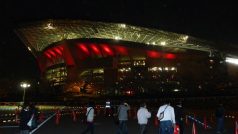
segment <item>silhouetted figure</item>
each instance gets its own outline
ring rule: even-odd
[[[180,134],[183,134],[184,132],[184,112],[181,101],[180,103],[178,103],[175,107],[175,119],[176,123],[179,127],[180,131]]]
[[[24,104],[20,113],[20,125],[19,123],[20,134],[29,134],[30,132],[30,128],[27,124],[31,117],[31,113],[29,109],[29,105],[25,104]]]
[[[89,132],[92,134],[94,134],[94,103],[93,102],[89,102],[87,109],[86,115],[87,121],[87,128],[80,134],[85,134]]]
[[[38,109],[34,106],[36,105],[32,103],[30,106],[29,110],[30,110],[31,115],[33,115],[32,125],[31,129],[35,129],[38,125],[38,120],[39,116],[38,113]]]
[[[225,110],[223,106],[224,105],[220,103],[216,110],[215,116],[216,115],[217,124],[216,133],[219,134],[223,133],[224,131],[224,114]]]

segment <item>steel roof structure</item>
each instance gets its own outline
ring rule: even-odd
[[[89,21],[73,20],[48,20],[46,21],[41,21],[22,25],[18,27],[15,31],[28,48],[30,50],[35,54],[42,51],[47,47],[54,43],[56,43],[64,40],[75,39],[88,39],[92,38],[101,39],[108,39],[126,41],[140,43],[150,46],[156,46],[174,48],[179,48],[196,50],[208,52],[212,51],[214,49],[209,44],[209,42],[205,41],[186,35],[182,34],[178,34],[170,32],[167,32],[155,29],[141,27],[124,24],[115,23],[93,22]]]

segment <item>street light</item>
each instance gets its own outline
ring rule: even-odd
[[[31,85],[30,84],[26,82],[22,82],[20,85],[23,89],[24,90],[23,97],[23,104],[25,101],[25,96],[26,88],[29,88]]]

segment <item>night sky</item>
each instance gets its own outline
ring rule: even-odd
[[[227,48],[227,51],[234,50],[238,52],[238,41],[237,22],[235,21],[238,17],[236,4],[222,1],[222,3],[217,2],[213,3],[198,1],[200,2],[188,1],[181,2],[174,0],[121,0],[77,0],[73,1],[67,0],[68,1],[53,0],[49,1],[37,0],[4,0],[0,2],[0,15],[1,19],[0,40],[0,78],[21,79],[39,78],[39,73],[36,61],[13,31],[19,24],[34,21],[50,19],[74,19],[109,22],[116,22],[155,28],[172,32],[181,33],[208,40],[208,41],[219,42],[226,45],[217,47],[221,48]]]

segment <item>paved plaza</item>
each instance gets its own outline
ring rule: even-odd
[[[85,124],[78,120],[75,122],[73,122],[72,117],[71,115],[66,115],[62,116],[62,117],[59,124],[57,126],[55,123],[55,116],[51,115],[42,123],[40,124],[38,128],[34,130],[33,134],[80,134],[86,126]],[[98,116],[97,116],[95,120],[95,134],[115,134],[116,132],[117,127],[114,123],[112,117]],[[137,120],[131,118],[128,122],[128,126],[129,134],[137,134],[138,132],[139,127],[137,123]],[[0,134],[18,134],[19,130],[17,126],[7,126],[5,127],[1,127],[0,130]],[[214,134],[214,128],[205,130],[201,125],[197,124],[196,123],[197,134]],[[157,128],[154,126],[153,119],[150,119],[149,124],[148,130],[148,134],[156,134]],[[191,123],[187,125],[185,125],[185,134],[192,134],[192,125]],[[226,127],[226,131],[225,134],[233,134],[234,129],[232,129],[232,124],[228,124],[230,125]]]

